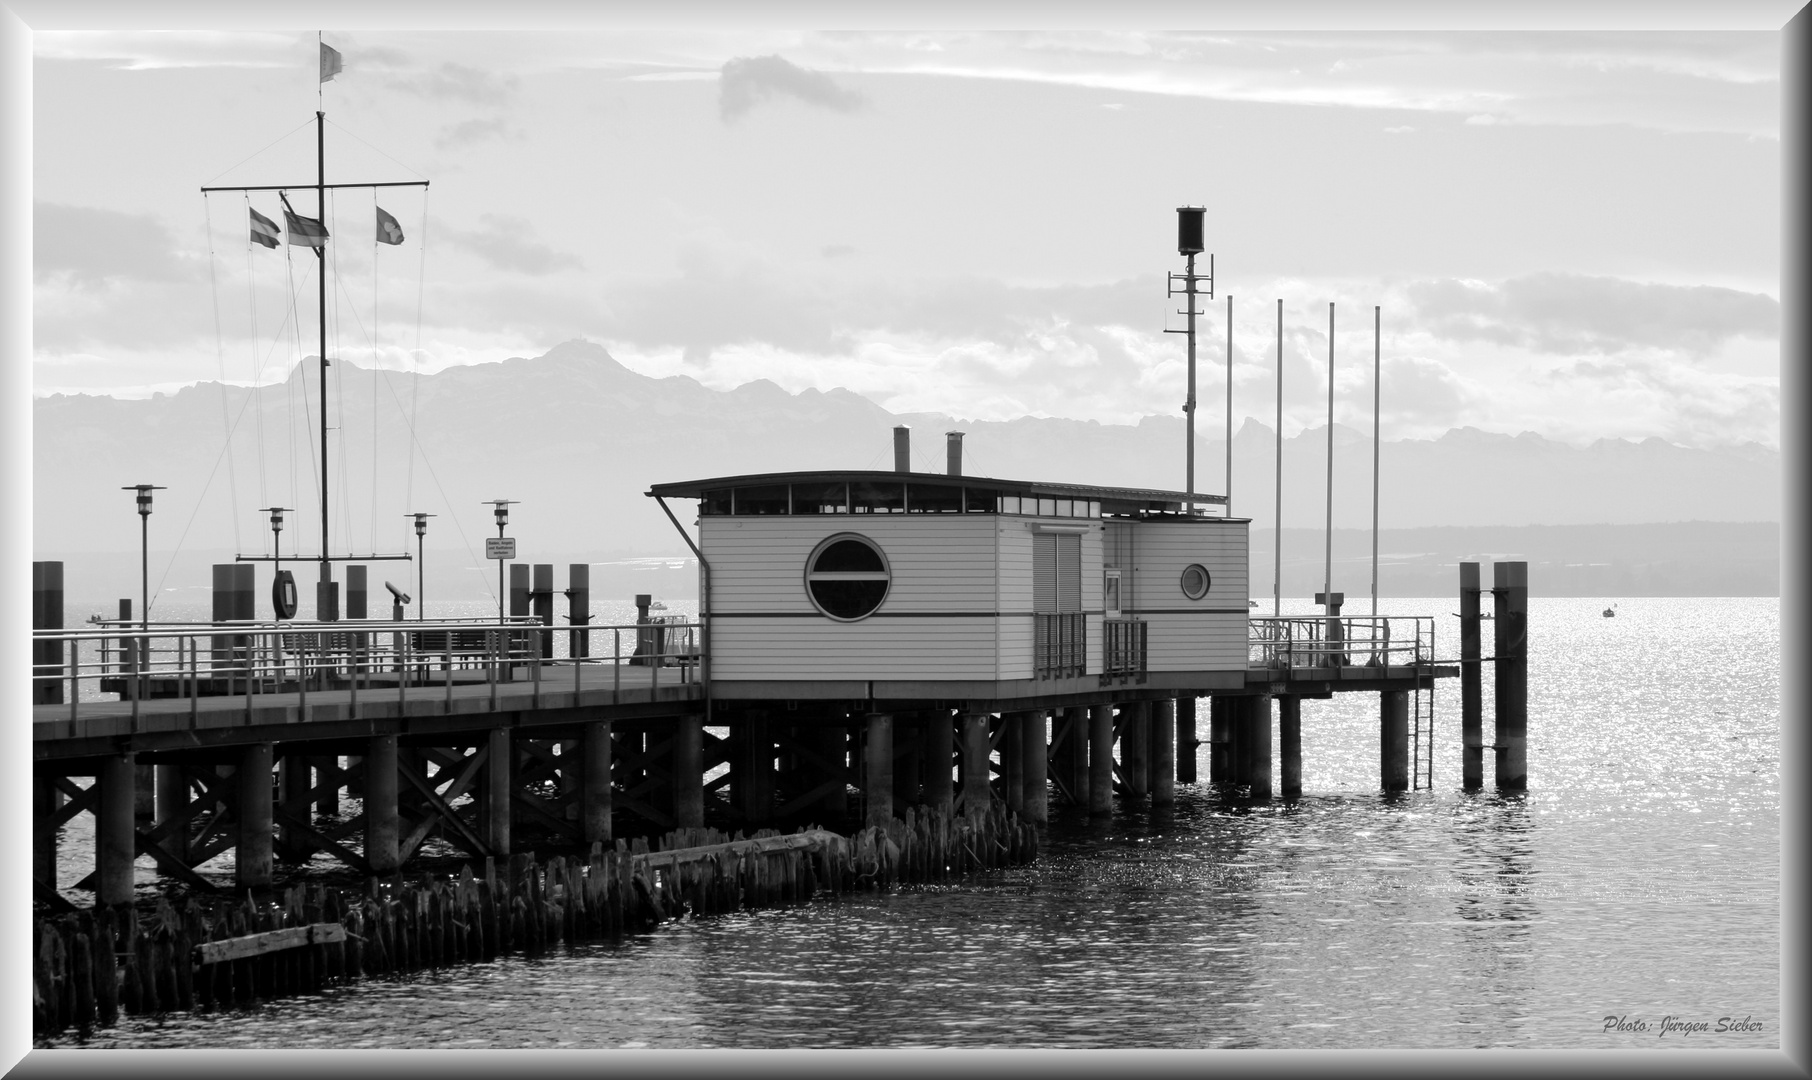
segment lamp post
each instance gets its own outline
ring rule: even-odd
[[[504,538],[504,531],[508,521],[508,506],[518,501],[516,500],[499,499],[488,501],[494,508],[494,513],[500,544]],[[498,558],[499,574],[498,596],[499,624],[504,622],[505,587],[504,582],[504,558]]]
[[[437,515],[420,512],[413,512],[404,515],[413,518],[415,535],[418,541],[418,591],[416,597],[418,609],[418,621],[425,619],[425,555],[423,546],[426,527],[426,519]]]
[[[276,506],[258,509],[262,512],[268,512],[270,516],[270,526],[273,533],[273,593],[276,618],[280,620],[285,618],[283,604],[277,599],[284,595],[282,585],[283,581],[280,560],[280,536],[284,522],[284,513],[295,509]]]
[[[137,511],[141,519],[141,629],[148,631],[148,519],[152,511],[153,501],[152,491],[167,489],[159,485],[140,484],[123,486],[120,490],[132,490],[136,492]],[[148,637],[141,641],[135,650],[133,667],[135,674],[141,669],[140,657],[148,661],[149,646]]]

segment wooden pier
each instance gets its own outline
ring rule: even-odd
[[[1053,799],[1109,814],[1118,800],[1166,804],[1195,779],[1196,746],[1206,742],[1210,783],[1248,799],[1300,795],[1302,703],[1349,691],[1379,695],[1381,791],[1403,790],[1431,778],[1434,681],[1462,676],[1461,736],[1467,761],[1482,743],[1480,715],[1463,676],[1496,661],[1495,786],[1511,792],[1525,785],[1522,641],[1527,582],[1520,564],[1497,564],[1495,657],[1469,655],[1465,593],[1478,568],[1462,566],[1462,663],[1438,663],[1430,637],[1403,629],[1418,620],[1349,618],[1331,635],[1324,619],[1250,620],[1247,667],[1193,689],[1162,673],[1064,674],[981,687],[906,680],[865,683],[858,698],[839,685],[760,687],[709,678],[709,656],[697,643],[575,659],[543,656],[545,629],[514,622],[444,626],[389,622],[195,626],[38,632],[34,717],[34,875],[39,899],[59,907],[58,887],[90,890],[104,906],[132,900],[134,859],[150,856],[162,877],[203,894],[217,889],[197,868],[232,849],[237,888],[270,888],[282,869],[324,853],[355,874],[382,878],[428,859],[506,860],[518,850],[573,851],[676,828],[764,829],[817,821],[839,828],[887,825],[909,809],[965,815],[1000,804],[1028,823],[1044,822]],[[95,873],[76,883],[55,880],[57,830],[80,812],[95,818]],[[112,639],[109,670],[83,670],[99,636]],[[92,700],[101,679],[124,686],[127,700]],[[594,629],[646,645],[648,626]],[[1206,740],[1196,734],[1200,698],[1208,697]],[[460,633],[480,644],[462,657],[452,652]],[[1281,776],[1271,776],[1272,746],[1281,750]],[[703,626],[664,627],[674,640]],[[1469,765],[1461,786],[1481,786]],[[134,700],[135,686],[164,688]]]

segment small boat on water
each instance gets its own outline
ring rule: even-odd
[[[1616,605],[1614,604],[1610,607],[1604,608],[1602,615],[1606,618],[1610,618],[1615,617],[1616,613],[1615,609]]]

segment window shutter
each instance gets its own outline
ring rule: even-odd
[[[1080,537],[1075,535],[1060,535],[1053,538],[1057,541],[1056,559],[1057,569],[1057,612],[1081,612],[1080,555]]]
[[[1058,536],[1049,534],[1034,534],[1033,538],[1033,601],[1034,611],[1038,613],[1055,613],[1058,609]]]

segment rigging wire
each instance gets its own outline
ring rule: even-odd
[[[330,325],[330,338],[333,356],[342,360],[331,365],[333,372],[335,432],[333,438],[338,446],[338,478],[342,543],[349,554],[353,548],[349,490],[347,475],[346,427],[344,408],[344,368],[342,344],[343,316],[340,305],[343,289],[337,254],[340,245],[329,243],[326,257],[332,261],[334,284],[332,292],[332,321]],[[337,232],[337,191],[328,191],[329,207],[333,225],[330,233]]]
[[[211,202],[204,191],[204,221],[208,242],[210,288],[220,389],[220,406],[229,471],[229,485],[231,516],[236,551],[241,550],[240,522],[237,501],[236,466],[232,443],[232,430],[228,423],[227,383],[224,362],[224,345],[221,327],[214,241],[211,222]],[[149,598],[145,617],[149,617]]]
[[[415,175],[416,177],[426,180],[425,175],[391,156],[381,149],[366,141],[333,120],[326,120],[327,123],[356,141]]]
[[[257,151],[231,166],[206,182],[203,186],[211,185],[216,180],[256,157],[260,155],[314,122],[311,117]]]
[[[378,368],[381,363],[381,354],[374,341],[372,371],[371,416],[371,470],[369,524],[369,550],[375,553],[378,549],[376,542],[380,445],[378,414]],[[371,189],[373,213],[369,220],[373,223],[372,236],[372,286],[371,297],[372,331],[369,336],[375,339],[378,322],[378,236],[376,227],[377,191],[375,187]]]
[[[302,410],[304,414],[303,430],[308,449],[308,459],[313,487],[312,492],[320,512],[324,517],[327,508],[321,501],[320,475],[316,461],[317,448],[314,442],[315,426],[306,386],[306,373],[302,367],[305,357],[300,340],[299,319],[292,323],[298,359],[292,384],[300,383]],[[291,445],[293,470],[294,439],[293,407],[291,416],[292,430]],[[321,551],[320,556],[325,559],[329,552]],[[293,261],[291,267],[293,291]],[[286,246],[286,260],[290,257]]]

